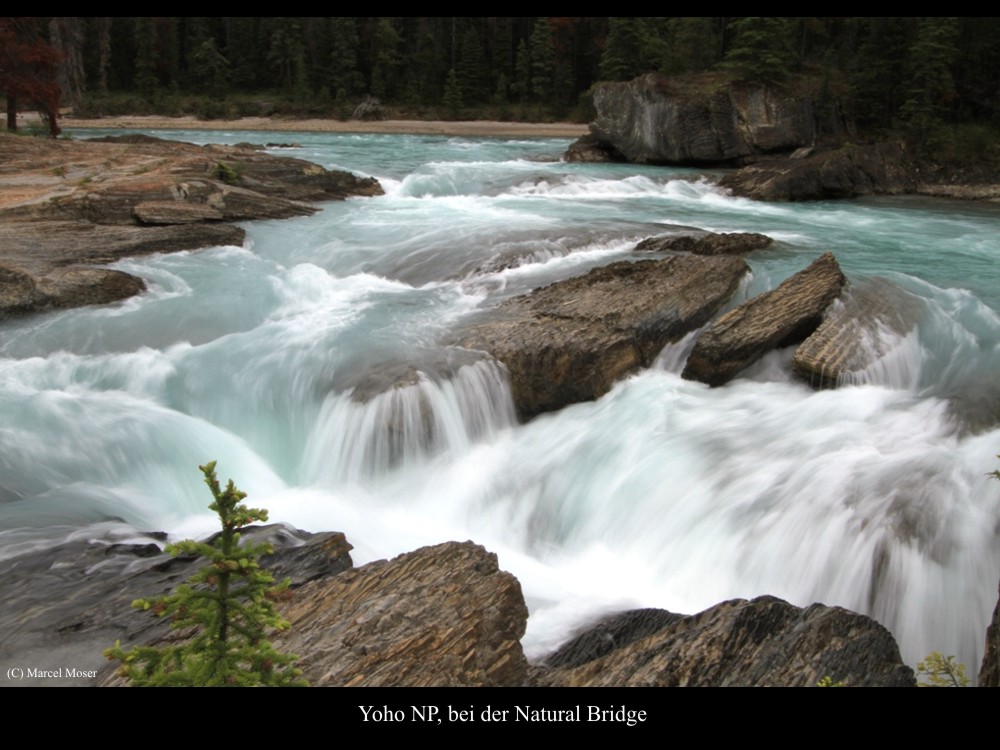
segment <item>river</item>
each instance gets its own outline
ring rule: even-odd
[[[772,594],[802,606],[818,601],[870,614],[894,632],[910,665],[933,650],[955,655],[976,672],[1000,576],[1000,482],[986,475],[1000,466],[1000,211],[996,206],[905,198],[798,204],[763,204],[726,196],[691,171],[623,165],[568,165],[557,160],[568,141],[372,135],[151,131],[154,135],[198,142],[297,142],[301,148],[279,152],[379,178],[387,195],[324,205],[310,218],[247,224],[247,245],[122,260],[116,267],[147,279],[150,292],[118,305],[65,311],[0,323],[0,558],[71,535],[101,534],[121,523],[183,536],[208,532],[213,524],[197,465],[212,460],[276,520],[312,530],[343,530],[359,564],[439,541],[473,539],[499,554],[500,564],[520,578],[531,613],[524,644],[529,657],[542,655],[584,622],[610,611],[649,605],[691,614],[728,598]],[[502,372],[483,363],[465,366],[441,345],[459,325],[499,300],[628,257],[636,241],[678,226],[767,233],[778,242],[748,258],[752,272],[733,304],[778,284],[830,249],[854,286],[878,276],[901,288],[922,310],[915,330],[884,343],[882,359],[836,390],[815,391],[788,374],[789,351],[773,353],[725,387],[714,389],[679,378],[689,341],[665,349],[654,368],[626,379],[603,398],[517,425]],[[411,385],[361,402],[350,394],[367,373],[410,364],[420,373]]]

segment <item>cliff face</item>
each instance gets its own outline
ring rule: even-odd
[[[722,90],[695,91],[682,89],[675,81],[651,72],[629,82],[609,82],[598,85],[594,92],[594,104],[598,114],[590,128],[595,140],[605,148],[610,147],[628,161],[643,163],[681,164],[719,164],[767,153],[790,151],[813,143],[816,137],[812,101],[793,97],[763,85],[735,83]]]

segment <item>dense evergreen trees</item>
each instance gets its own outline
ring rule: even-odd
[[[852,122],[863,128],[907,127],[921,133],[937,121],[997,122],[1000,117],[1000,18],[772,17],[319,17],[289,18],[261,17],[32,18],[35,27],[49,30],[49,43],[63,52],[61,78],[65,104],[106,91],[137,95],[150,103],[181,94],[203,94],[211,97],[257,95],[288,106],[344,112],[370,92],[389,105],[472,116],[505,110],[524,116],[565,116],[595,81],[625,80],[654,69],[670,75],[716,71],[719,77],[770,81],[779,85],[819,87]]]

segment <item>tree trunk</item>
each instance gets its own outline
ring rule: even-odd
[[[17,130],[17,102],[16,97],[8,93],[7,98],[7,130],[13,132]]]

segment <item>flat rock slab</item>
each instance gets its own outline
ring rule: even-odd
[[[773,241],[770,237],[757,233],[722,233],[707,232],[699,234],[675,234],[647,238],[636,245],[635,250],[639,252],[682,252],[700,255],[742,255],[771,245]]]
[[[574,403],[596,399],[608,391],[616,380],[642,367],[649,366],[663,347],[705,324],[731,297],[748,268],[742,258],[679,256],[660,260],[615,263],[578,277],[551,285],[500,304],[491,321],[468,328],[459,339],[459,346],[485,351],[505,365],[510,375],[512,393],[519,416],[524,419]]]
[[[816,387],[834,387],[843,382],[849,382],[893,349],[905,335],[914,329],[923,313],[923,307],[920,300],[886,279],[874,278],[852,287],[842,304],[833,306],[818,329],[797,348],[792,360],[792,370]]]
[[[682,686],[774,686],[797,687],[814,686],[826,677],[849,686],[915,686],[913,671],[903,663],[898,648],[890,632],[871,618],[837,607],[815,604],[803,609],[776,598],[764,596],[753,600],[730,600],[693,616],[678,616],[665,613],[659,619],[646,616],[655,632],[577,666],[537,670],[533,675],[535,685],[567,687]]]
[[[222,222],[293,217],[315,212],[312,202],[383,194],[376,180],[330,170],[303,160],[273,156],[248,146],[201,146],[138,135],[111,137],[95,141],[63,141],[0,135],[0,263],[7,271],[0,275],[0,317],[117,300],[127,288],[132,295],[146,288],[139,278],[125,285],[119,272],[74,272],[70,286],[61,267],[76,264],[109,262],[128,255],[242,244],[245,230]],[[56,294],[37,294],[48,285]]]
[[[711,324],[698,338],[682,373],[683,378],[704,382],[712,386],[723,385],[770,351],[801,342],[816,330],[830,304],[840,295],[846,280],[834,256],[827,252],[807,268],[786,280],[774,290],[757,296],[729,312]]]

